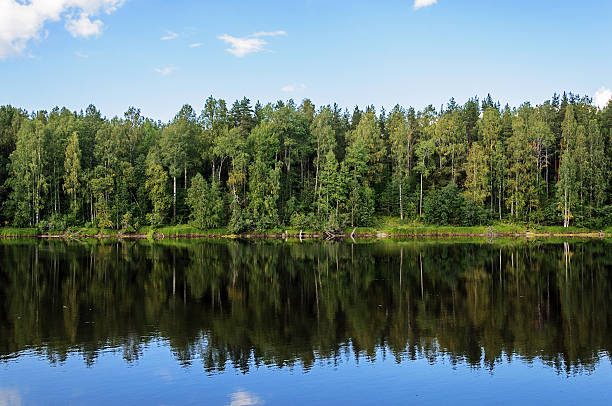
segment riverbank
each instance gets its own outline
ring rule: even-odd
[[[374,227],[360,227],[347,229],[340,232],[333,232],[314,230],[300,230],[292,228],[248,232],[236,234],[224,228],[204,230],[187,225],[181,225],[161,227],[143,227],[134,232],[124,232],[110,229],[88,228],[75,227],[64,231],[56,231],[52,232],[31,228],[0,227],[0,238],[59,238],[66,239],[99,238],[148,239],[183,238],[196,238],[257,239],[332,239],[355,238],[404,238],[427,237],[512,237],[535,238],[559,237],[602,238],[612,238],[612,226],[602,230],[591,230],[578,227],[564,228],[560,226],[534,226],[506,224],[502,223],[489,226],[481,226],[467,227],[424,225],[416,223],[410,224],[401,224],[397,221],[386,221],[378,224]]]

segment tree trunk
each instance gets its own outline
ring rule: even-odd
[[[402,182],[400,179],[399,186],[399,197],[400,215],[400,219],[403,220],[404,218],[403,210],[402,197]]]
[[[491,194],[490,198],[491,202],[491,212],[493,212],[494,196],[494,180],[492,164],[493,162],[492,155],[492,151],[493,147],[491,144],[489,151],[489,161],[491,184]]]
[[[501,205],[502,197],[502,185],[500,181],[499,187],[498,200],[499,218],[500,222],[502,219]]]
[[[175,296],[176,288],[176,265],[175,267],[176,259],[174,251],[173,253],[173,269],[172,288],[172,295]]]
[[[301,157],[300,162],[301,180],[301,186],[303,190],[304,184],[304,161],[303,157]]]
[[[421,171],[420,178],[420,191],[419,210],[419,216],[422,216],[422,211],[423,193],[423,175]]]
[[[320,157],[319,146],[317,146],[317,152],[315,174],[315,179],[314,196],[315,200],[317,198],[318,182],[318,175],[319,171]],[[317,213],[319,213],[319,208],[317,208]]]
[[[476,164],[474,164],[473,173],[474,184],[473,191],[473,200],[475,203],[476,199],[476,177],[477,175]],[[492,206],[492,202],[493,196],[491,193],[491,204]],[[492,210],[492,207],[491,208]]]
[[[175,223],[176,221],[176,176],[173,176],[173,219]]]
[[[421,291],[421,296],[423,299],[424,294],[423,283],[423,266],[422,255],[423,254],[419,253],[419,257],[420,273]]]
[[[567,227],[567,217],[568,219],[567,212],[567,188],[564,188],[564,201],[563,220],[563,226],[564,228]]]
[[[548,176],[548,166],[549,168],[548,159],[547,147],[545,149],[546,168],[546,188],[547,198],[549,197],[549,193]]]

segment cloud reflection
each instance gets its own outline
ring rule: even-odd
[[[254,394],[247,391],[238,391],[231,394],[231,403],[229,403],[229,406],[244,406],[259,405],[263,405],[265,402]]]
[[[0,388],[0,406],[19,406],[23,404],[21,397],[17,389],[5,388]]]

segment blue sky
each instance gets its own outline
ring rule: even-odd
[[[495,99],[515,106],[526,100],[538,103],[551,97],[553,92],[566,90],[593,96],[599,89],[598,100],[607,98],[612,84],[612,23],[612,1],[564,1],[416,0],[431,5],[415,9],[415,1],[262,1],[240,0],[212,1],[164,0],[31,0],[24,5],[22,0],[0,0],[0,104],[10,104],[30,110],[64,106],[78,111],[93,102],[107,116],[120,115],[131,105],[141,108],[146,116],[167,121],[187,102],[200,110],[207,95],[232,101],[243,96],[264,102],[293,98],[298,102],[308,96],[317,106],[335,102],[350,109],[357,104],[391,107],[397,103],[419,109],[431,103],[437,107],[453,96],[459,102],[491,92]]]

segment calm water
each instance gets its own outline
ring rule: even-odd
[[[447,240],[341,243],[306,242],[302,243],[217,241],[125,242],[78,242],[9,240],[0,242],[0,405],[61,404],[210,404],[214,405],[523,403],[528,404],[610,404],[612,397],[612,242],[598,241],[553,242],[512,240],[457,242]]]

